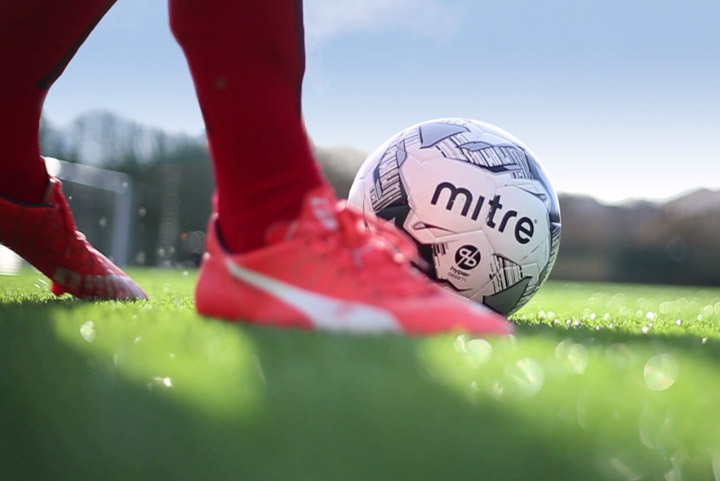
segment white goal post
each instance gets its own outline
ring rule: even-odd
[[[111,250],[108,254],[114,262],[120,266],[126,265],[128,260],[128,254],[133,196],[132,178],[124,173],[65,161],[50,157],[45,157],[47,170],[50,174],[63,180],[113,193],[115,197],[113,217]]]
[[[128,175],[114,171],[65,161],[50,157],[45,157],[46,165],[49,174],[62,180],[108,192],[114,194],[113,211],[113,223],[111,233],[111,243],[110,252],[107,253],[114,262],[120,266],[127,265],[128,260],[133,192],[132,179]],[[0,274],[14,274],[19,268],[22,261],[11,251],[0,244]]]

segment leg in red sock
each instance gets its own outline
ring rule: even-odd
[[[116,0],[20,0],[0,2],[0,123],[0,145],[4,146],[0,158],[0,242],[15,251],[53,281],[53,292],[59,295],[66,292],[78,297],[113,299],[146,298],[144,291],[121,270],[91,246],[77,230],[59,181],[49,178],[40,154],[38,133],[43,102],[48,90],[94,27]]]
[[[49,88],[65,67],[88,34],[115,0],[75,0],[71,2],[55,0],[23,0],[19,1],[4,1],[0,3],[0,96],[0,144],[4,147],[0,157],[0,196],[18,201],[33,203],[41,202],[47,190],[48,178],[40,153],[38,133],[43,103]]]
[[[214,1],[202,0],[170,0],[171,27],[188,60],[205,120],[217,183],[219,222],[225,244],[232,251],[243,252],[263,246],[268,228],[274,223],[292,220],[298,216],[302,199],[309,190],[325,183],[313,156],[301,115],[301,87],[304,70],[304,51],[301,2],[293,0]]]

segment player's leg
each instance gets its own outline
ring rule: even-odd
[[[0,158],[0,242],[10,247],[53,280],[55,293],[70,292],[78,296],[112,298],[144,297],[142,290],[119,269],[89,245],[77,231],[59,182],[49,178],[40,152],[38,131],[44,100],[49,88],[62,72],[84,40],[115,0],[24,0],[0,2],[0,135],[0,145],[4,146]]]
[[[301,2],[294,0],[252,0],[238,1],[170,0],[172,30],[187,56],[203,113],[216,172],[218,203],[209,228],[207,246],[196,294],[198,310],[203,314],[282,326],[367,331],[395,330],[412,333],[427,333],[462,328],[477,332],[506,333],[512,328],[502,317],[443,290],[412,269],[410,262],[414,249],[392,226],[372,222],[374,230],[366,230],[361,215],[340,205],[316,166],[303,125],[300,103],[304,58]]]
[[[291,220],[297,216],[305,192],[324,183],[312,153],[302,120],[300,94],[304,68],[301,4],[298,0],[232,1],[170,0],[172,28],[187,56],[204,117],[215,170],[218,198],[220,229],[229,248],[239,253],[262,246],[267,228],[271,223]]]
[[[53,0],[0,1],[0,98],[0,139],[4,148],[0,160],[0,195],[22,202],[41,202],[45,193],[49,179],[39,151],[38,131],[43,102],[50,86],[61,73],[83,40],[115,0],[76,0],[72,2]]]

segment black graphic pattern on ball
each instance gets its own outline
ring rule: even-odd
[[[463,269],[468,270],[474,269],[476,267],[480,264],[481,256],[479,249],[472,245],[465,245],[456,250],[455,256],[455,261],[457,266]]]
[[[373,172],[373,186],[370,193],[373,210],[377,212],[390,206],[405,204],[407,199],[404,187],[402,183],[399,170],[407,155],[405,148],[405,141],[401,139],[386,150],[382,158]]]

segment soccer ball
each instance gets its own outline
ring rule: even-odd
[[[548,276],[557,256],[561,233],[560,213],[556,194],[536,158],[525,145],[508,133],[496,127],[476,120],[451,118],[424,122],[402,131],[390,139],[364,161],[350,189],[349,203],[393,222],[416,241],[421,255],[428,263],[431,277],[457,293],[480,302],[505,315],[515,312],[535,294]]]

